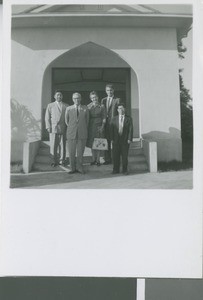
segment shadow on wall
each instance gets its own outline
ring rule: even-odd
[[[17,100],[13,99],[11,99],[11,162],[18,161],[22,161],[23,155],[23,142],[30,140],[40,139],[41,129],[41,120],[37,121],[29,110],[25,105],[19,104]]]
[[[169,132],[156,131],[152,131],[142,135],[144,139],[153,139],[151,140],[155,139],[156,140],[161,139],[180,139],[181,137],[181,131],[179,129],[172,127],[170,127],[169,130]]]
[[[152,131],[142,135],[143,138],[149,140],[156,141],[157,143],[157,148],[158,162],[168,162],[176,160],[177,161],[182,161],[182,145],[181,132],[178,128],[170,127],[168,132],[156,131]]]

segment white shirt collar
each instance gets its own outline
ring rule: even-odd
[[[62,108],[62,100],[61,102],[55,101],[57,105],[61,110]]]

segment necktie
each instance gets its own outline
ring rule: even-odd
[[[61,113],[62,109],[62,103],[61,102],[57,102],[58,107]]]
[[[123,115],[121,115],[120,119],[119,130],[119,134],[122,135],[123,129]]]
[[[107,111],[108,111],[111,103],[111,99],[110,96],[107,100]]]
[[[79,110],[77,105],[77,119],[79,115]]]

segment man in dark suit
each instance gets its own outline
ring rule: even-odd
[[[49,103],[46,110],[45,116],[45,120],[46,128],[49,133],[50,139],[50,152],[53,157],[53,161],[51,165],[55,167],[59,164],[62,165],[64,164],[66,156],[66,130],[65,117],[65,113],[67,106],[66,104],[62,102],[63,96],[61,92],[59,91],[55,91],[55,95],[54,96],[55,102]],[[58,160],[57,153],[59,150],[59,162]]]
[[[70,165],[71,169],[69,173],[72,174],[78,172],[84,174],[83,165],[83,156],[85,148],[87,137],[88,132],[89,114],[89,110],[85,105],[81,105],[81,95],[78,93],[73,93],[72,98],[74,105],[67,107],[65,115],[65,122],[67,126],[67,139],[69,155]],[[77,169],[76,166],[76,150],[77,152]]]
[[[128,175],[128,154],[129,146],[133,138],[133,133],[132,118],[126,115],[125,114],[125,108],[124,104],[120,103],[118,107],[118,116],[116,116],[112,119],[111,126],[111,138],[113,146],[113,174],[116,174],[120,172],[120,158],[122,158],[122,171],[124,175]]]
[[[101,101],[101,105],[103,105],[106,109],[107,116],[106,120],[105,129],[105,138],[107,139],[108,143],[108,149],[109,150],[105,151],[105,158],[104,156],[105,161],[104,164],[110,164],[112,159],[111,150],[110,128],[111,122],[113,117],[119,114],[117,109],[120,102],[120,98],[116,98],[114,95],[114,89],[112,84],[107,84],[105,89],[106,91],[107,97],[103,98]]]

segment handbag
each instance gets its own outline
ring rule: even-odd
[[[107,139],[103,138],[94,138],[92,149],[95,150],[108,150],[108,144]]]

